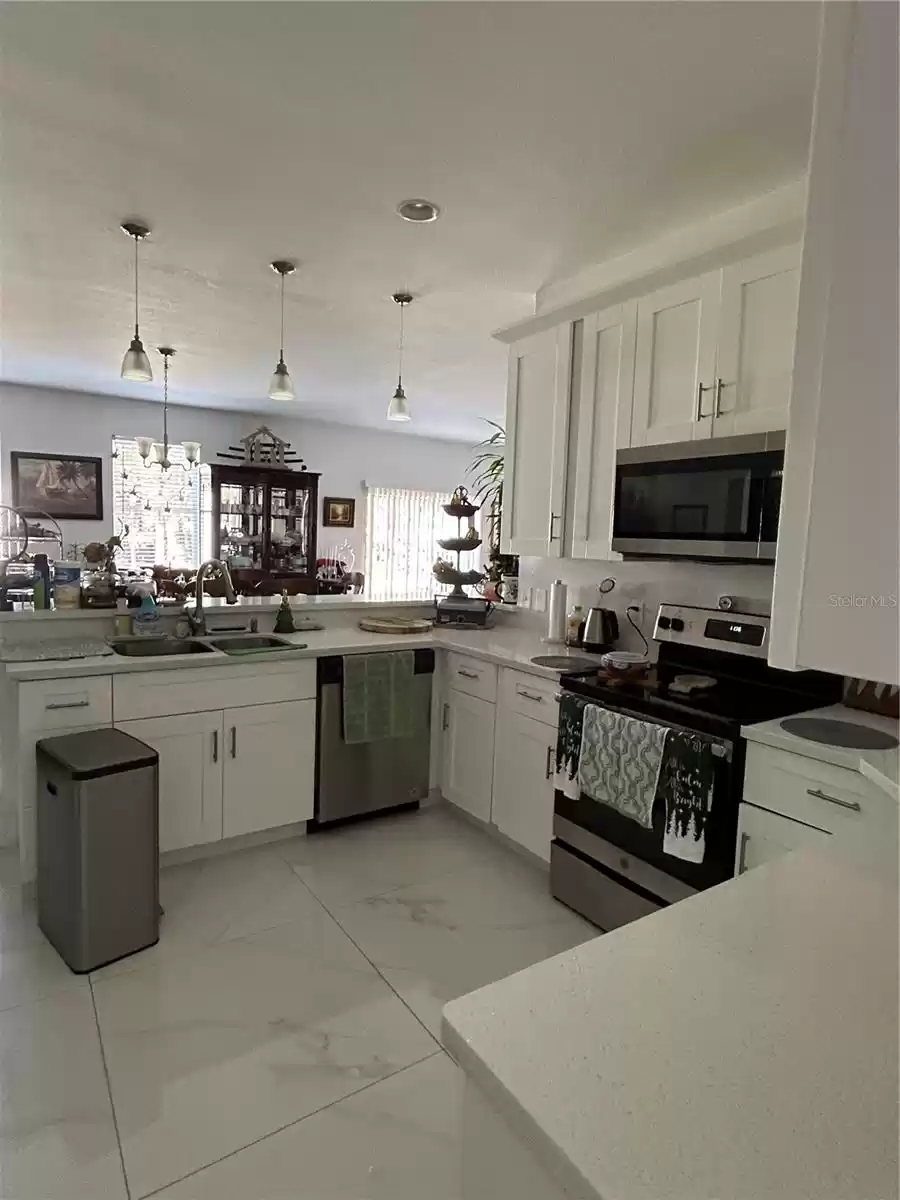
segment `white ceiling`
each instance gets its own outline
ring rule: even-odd
[[[542,284],[798,177],[806,165],[819,5],[805,2],[412,3],[137,3],[5,4],[2,11],[2,377],[7,380],[158,399],[160,386],[123,383],[117,372],[131,333],[131,245],[117,227],[122,217],[141,216],[154,228],[143,254],[141,324],[146,345],[173,344],[172,398],[180,403],[284,413],[264,396],[277,353],[277,280],[266,264],[275,257],[296,257],[301,268],[288,283],[286,359],[299,395],[291,414],[382,427],[396,375],[397,309],[388,297],[399,288],[413,291],[404,379],[415,417],[408,432],[470,439],[504,410],[505,352],[489,332],[533,312],[533,294]],[[398,201],[424,195],[445,209],[437,224],[414,227],[393,214]]]

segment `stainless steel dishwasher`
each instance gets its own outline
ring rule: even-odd
[[[337,656],[319,658],[317,666],[318,743],[317,748],[315,816],[309,827],[315,829],[346,820],[402,807],[415,807],[428,795],[429,781],[431,711],[434,650],[416,649],[415,654],[415,728],[413,736],[347,745],[343,736],[343,659]]]

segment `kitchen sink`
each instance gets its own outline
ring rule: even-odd
[[[298,650],[306,648],[306,644],[293,643],[275,635],[259,634],[249,634],[209,639],[207,643],[210,647],[228,654],[237,655],[244,655],[259,652]]]
[[[169,638],[130,638],[121,640],[111,639],[109,643],[116,654],[131,657],[148,657],[210,653],[213,647],[198,641]]]

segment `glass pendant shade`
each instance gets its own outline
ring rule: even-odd
[[[139,454],[145,463],[149,461],[153,450],[154,442],[152,438],[148,437],[137,437],[135,440]]]
[[[295,400],[295,391],[289,374],[283,359],[280,359],[271,378],[268,395],[270,399],[286,401]]]
[[[402,384],[398,382],[397,388],[390,402],[387,415],[387,420],[398,422],[406,422],[411,419],[410,415],[409,406]]]
[[[183,448],[187,463],[191,466],[199,464],[200,460],[201,443],[192,441],[184,441]]]
[[[121,369],[121,377],[130,381],[151,382],[153,377],[150,362],[139,337],[135,336],[124,356]]]

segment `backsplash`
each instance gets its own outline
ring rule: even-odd
[[[639,603],[644,605],[643,630],[649,641],[657,609],[660,602],[716,607],[718,596],[725,594],[753,600],[758,611],[768,611],[771,604],[774,568],[770,565],[654,561],[600,562],[571,559],[524,558],[520,560],[519,577],[520,601],[531,591],[532,603],[535,588],[549,589],[554,579],[561,578],[568,586],[568,606],[579,601],[586,608],[597,603],[615,610],[619,618],[621,647],[628,649],[642,649],[640,639],[627,623],[624,613],[628,605]],[[546,612],[537,612],[519,602],[519,620],[530,627],[545,629],[548,617]],[[597,586],[606,576],[616,579],[615,590],[598,599]]]

